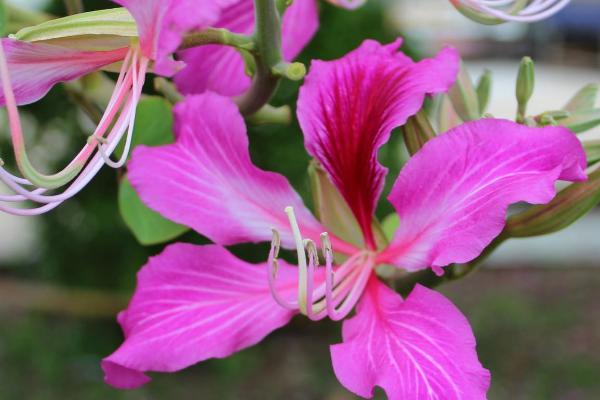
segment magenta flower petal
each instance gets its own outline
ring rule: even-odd
[[[196,94],[208,91],[213,91],[226,96],[233,96],[241,94],[250,86],[251,80],[246,74],[243,60],[240,54],[235,50],[226,46],[210,45],[190,49],[179,53],[187,67],[175,76],[175,81],[179,90],[185,94]],[[284,58],[288,61],[293,60],[308,43],[318,28],[318,14],[315,0],[295,0],[286,12],[283,19],[282,34],[282,43]],[[224,10],[219,21],[215,26],[228,29],[234,33],[251,34],[254,28],[254,8],[252,0],[240,0]]]
[[[4,48],[11,77],[11,81],[17,104],[21,105],[35,102],[44,96],[55,84],[72,80],[97,70],[105,66],[123,60],[129,48],[104,51],[88,52],[65,48],[60,46],[41,44],[36,44],[10,39],[1,39],[1,43]],[[0,89],[0,105],[5,105],[4,95]]]
[[[357,395],[372,399],[375,386],[383,387],[389,400],[426,400],[433,399],[456,400],[484,400],[490,383],[490,374],[478,361],[473,334],[468,322],[458,309],[439,293],[418,285],[405,301],[397,294],[373,277],[360,303],[355,317],[343,323],[343,343],[331,346],[332,361],[336,376],[345,387]]]
[[[183,33],[195,29],[200,29],[210,26],[218,20],[221,7],[226,6],[229,0],[205,1],[201,5],[195,0],[113,0],[114,2],[127,8],[137,22],[140,39],[141,50],[145,56],[155,61],[154,72],[166,76],[171,76],[183,67],[180,63],[176,62],[170,58],[171,54],[176,51],[181,42]]]
[[[171,220],[191,227],[217,243],[226,245],[244,242],[255,242],[271,240],[271,228],[276,228],[282,235],[282,241],[287,246],[293,246],[292,236],[284,209],[288,206],[293,206],[304,235],[316,241],[324,230],[304,205],[301,198],[282,175],[262,170],[253,165],[249,155],[248,142],[244,121],[232,100],[212,93],[202,95],[189,97],[175,108],[177,140],[175,144],[153,148],[138,147],[129,166],[129,178],[145,203]]]
[[[507,120],[485,119],[464,124],[430,141],[410,160],[401,172],[389,197],[400,217],[401,224],[390,247],[380,256],[380,260],[410,270],[467,262],[478,256],[481,252],[503,229],[508,205],[522,201],[534,204],[548,203],[555,195],[556,180],[585,181],[586,156],[579,141],[568,129],[559,127],[529,128]]]
[[[223,248],[215,245],[201,246],[180,243],[167,247],[163,253],[151,259],[139,272],[136,291],[126,311],[121,314],[119,320],[125,335],[124,343],[102,362],[106,382],[118,388],[130,389],[146,383],[149,379],[144,372],[173,372],[210,358],[222,358],[257,343],[271,332],[287,323],[293,315],[291,311],[284,309],[272,299],[268,284],[266,264],[254,265],[240,260]],[[297,285],[297,270],[283,263],[278,273],[277,286],[279,293],[290,298],[296,295]]]
[[[380,147],[387,142],[392,129],[403,124],[420,109],[426,94],[447,90],[453,83],[458,72],[459,60],[457,52],[452,49],[444,49],[435,58],[415,63],[397,51],[401,43],[400,39],[387,46],[367,39],[359,48],[340,59],[332,62],[313,61],[310,71],[300,92],[298,103],[298,117],[305,136],[305,144],[310,154],[322,164],[356,216],[369,246],[374,246],[371,224],[375,205],[381,193],[387,171],[377,160],[377,153]]]

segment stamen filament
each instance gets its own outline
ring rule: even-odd
[[[307,279],[307,265],[302,236],[294,212],[293,207],[289,206],[284,208],[289,220],[293,236],[295,242],[298,259],[299,278],[298,283],[298,301],[301,313],[306,315]]]

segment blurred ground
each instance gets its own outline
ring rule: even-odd
[[[210,361],[174,375],[157,376],[152,383],[135,392],[116,392],[102,384],[98,360],[119,344],[119,336],[110,320],[78,320],[57,316],[7,313],[5,309],[0,315],[2,325],[11,328],[0,330],[0,399],[29,399],[42,400],[77,399],[93,400],[114,399],[135,400],[168,399],[239,400],[341,400],[354,398],[339,386],[331,370],[327,345],[339,341],[339,327],[333,323],[312,323],[304,318],[296,318],[291,326],[275,333],[259,346],[245,351],[229,359]],[[600,305],[598,294],[600,278],[596,268],[541,269],[524,266],[511,270],[483,270],[469,278],[443,288],[443,292],[462,309],[471,322],[478,341],[478,350],[482,363],[494,372],[489,400],[591,400],[600,398],[600,351],[600,319],[596,318]]]

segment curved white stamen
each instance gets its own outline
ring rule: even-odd
[[[77,177],[62,194],[46,195],[47,190],[42,188],[26,189],[22,186],[34,186],[27,180],[13,175],[0,166],[0,179],[17,194],[0,196],[0,202],[18,202],[30,200],[44,205],[35,208],[24,209],[0,205],[0,211],[23,216],[39,215],[55,208],[64,201],[75,195],[87,185],[105,163],[112,167],[119,168],[126,162],[131,144],[137,106],[141,93],[149,60],[144,57],[140,60],[137,49],[132,49],[126,56],[114,90],[105,112],[93,135],[95,143],[88,143],[81,151],[75,159],[81,159],[88,152],[90,147],[97,147],[97,152]],[[119,161],[113,163],[109,158],[127,130],[127,137],[123,154]],[[106,136],[105,135],[116,116],[117,120]]]
[[[298,301],[301,313],[306,314],[307,277],[307,264],[303,241],[299,226],[294,213],[293,207],[289,206],[285,208],[285,213],[287,214],[296,247],[298,262],[299,275],[298,284]]]
[[[296,310],[313,320],[319,320],[327,316],[335,320],[342,319],[350,313],[360,298],[372,273],[375,258],[374,254],[368,251],[360,251],[352,255],[335,271],[333,265],[333,251],[329,237],[327,233],[321,234],[322,250],[325,261],[325,281],[315,287],[315,275],[319,262],[317,247],[313,241],[309,239],[303,240],[293,209],[288,206],[285,211],[289,219],[298,257],[298,282],[297,301],[286,300],[280,293],[275,283],[279,266],[277,259],[280,246],[280,234],[273,228],[273,238],[268,263],[268,277],[270,290],[276,302],[286,309]]]

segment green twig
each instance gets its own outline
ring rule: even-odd
[[[209,28],[201,31],[191,32],[184,36],[182,43],[178,49],[183,50],[203,45],[216,44],[226,45],[248,51],[255,51],[255,44],[253,39],[249,36],[237,34],[223,28]]]
[[[255,10],[256,26],[254,36],[256,43],[256,51],[254,54],[256,66],[255,75],[250,89],[244,94],[235,99],[243,115],[252,115],[269,102],[277,88],[281,78],[276,72],[277,68],[283,61],[281,46],[281,20],[276,1],[274,0],[255,0]]]

